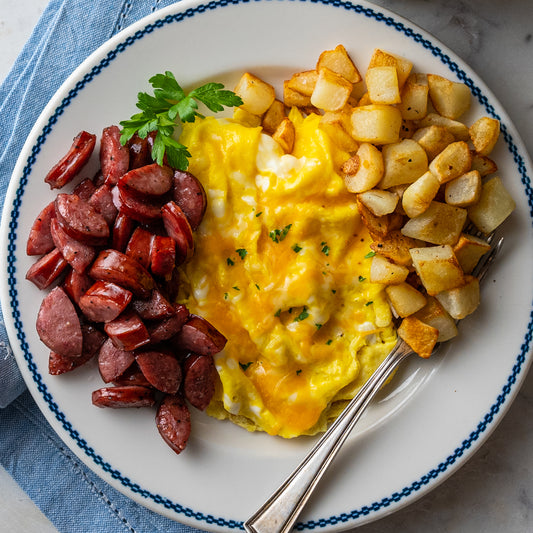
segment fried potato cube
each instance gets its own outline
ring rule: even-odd
[[[411,72],[413,66],[412,62],[407,59],[380,49],[375,49],[371,57],[368,67],[369,69],[380,66],[393,66],[397,69],[398,82],[400,89],[403,87]]]
[[[403,218],[395,213],[389,215],[377,216],[372,213],[361,201],[357,194],[356,199],[356,204],[362,221],[367,228],[372,238],[376,240],[385,238],[392,231],[400,228]]]
[[[420,128],[414,132],[412,139],[419,143],[426,152],[429,161],[432,160],[450,144],[455,141],[455,138],[449,130],[443,126],[432,125]]]
[[[442,306],[436,298],[432,296],[428,296],[426,305],[419,311],[412,315],[428,325],[437,329],[439,333],[437,340],[437,342],[444,342],[457,336],[458,332],[455,320],[450,315]]]
[[[402,196],[402,206],[406,215],[412,218],[419,216],[428,209],[440,189],[440,184],[437,178],[429,171],[427,171],[415,181],[406,188]]]
[[[411,248],[419,247],[420,243],[413,239],[407,237],[397,230],[391,230],[385,235],[376,239],[370,246],[371,250],[389,259],[396,264],[408,267],[412,266],[412,260],[410,252]]]
[[[316,82],[318,78],[318,72],[315,70],[311,70],[309,71],[305,71],[293,74],[293,76],[288,80],[287,85],[289,88],[302,94],[310,97],[313,92]]]
[[[403,319],[398,329],[398,334],[411,348],[419,356],[426,359],[430,357],[438,340],[439,335],[439,331],[435,328],[425,323],[412,315]]]
[[[289,118],[284,118],[272,136],[273,139],[277,141],[280,146],[281,146],[285,153],[291,153],[293,149],[294,145],[295,137],[295,130],[294,125]]]
[[[378,67],[373,67],[368,69],[365,76],[365,81],[367,86],[369,98],[373,104],[397,104],[401,102],[397,71],[395,67],[391,66],[382,66]]]
[[[347,152],[354,152],[358,149],[359,144],[351,135],[351,127],[350,114],[343,110],[336,112],[325,112],[322,116],[319,123],[319,128],[323,130],[338,147]]]
[[[370,281],[373,283],[381,283],[387,285],[391,285],[401,283],[405,281],[409,273],[409,269],[405,266],[396,264],[391,261],[382,255],[376,254],[372,259],[370,270]]]
[[[471,170],[477,170],[482,178],[490,174],[497,172],[498,168],[496,163],[488,157],[479,154],[474,151],[471,151],[472,159]]]
[[[483,255],[490,251],[490,244],[481,238],[471,235],[463,233],[453,248],[454,252],[463,271],[467,274],[471,273]]]
[[[401,94],[401,102],[399,106],[402,116],[404,120],[419,120],[423,118],[427,115],[428,105],[428,98],[429,88],[427,76],[421,73],[411,73],[403,87]]]
[[[243,101],[242,108],[250,113],[257,115],[263,115],[272,104],[275,99],[275,91],[274,87],[249,72],[245,72],[241,77],[234,91]]]
[[[327,50],[321,53],[316,65],[316,69],[318,72],[321,68],[325,67],[341,76],[353,84],[360,82],[362,78],[358,70],[343,45],[339,44],[334,50]]]
[[[235,107],[233,113],[233,120],[245,126],[250,127],[257,127],[261,125],[261,116],[253,114],[245,110],[240,107]]]
[[[322,67],[319,71],[315,86],[310,98],[313,106],[326,111],[336,111],[340,110],[345,106],[352,91],[353,85],[343,77],[326,67]]]
[[[381,153],[373,144],[367,143],[361,143],[358,148],[356,154],[342,165],[341,170],[343,174],[346,187],[350,192],[362,192],[370,190],[380,182],[385,170]]]
[[[477,153],[483,156],[488,156],[492,151],[499,137],[500,129],[500,123],[498,120],[488,117],[482,117],[469,127],[469,132],[472,142]]]
[[[403,139],[402,141],[384,146],[382,150],[384,165],[384,175],[379,185],[380,188],[386,189],[394,186],[413,182],[428,170],[428,161],[426,153],[423,149],[417,142],[410,139]]]
[[[352,135],[356,141],[378,144],[387,144],[394,143],[399,141],[399,134],[402,123],[401,113],[397,108],[392,106],[379,104],[372,104],[354,108],[351,113]]]
[[[441,244],[454,245],[458,240],[466,221],[467,215],[466,209],[453,206],[440,202],[432,201],[429,207],[421,214],[408,220],[401,230],[402,234],[412,238],[421,240],[433,244]]]
[[[414,267],[424,287],[429,295],[434,296],[441,292],[458,287],[464,283],[464,274],[455,255],[451,246],[447,245],[433,246],[414,248],[410,248],[410,253]]]
[[[305,108],[311,106],[311,99],[309,95],[305,95],[289,87],[289,80],[285,80],[283,88],[283,99],[285,106],[290,107]]]
[[[468,208],[468,215],[470,219],[480,231],[488,234],[495,230],[512,212],[516,206],[515,202],[505,187],[499,176],[494,176],[486,181],[482,186],[481,196],[478,202],[474,205]]]
[[[472,276],[467,275],[464,282],[461,286],[441,292],[436,295],[437,299],[450,315],[454,319],[459,320],[464,318],[476,310],[480,303],[480,289],[478,279]]]
[[[445,117],[436,113],[428,113],[419,123],[420,128],[435,125],[445,127],[454,136],[455,140],[468,142],[470,140],[469,129],[464,123]]]
[[[450,205],[461,207],[467,207],[476,203],[479,199],[481,195],[481,190],[482,184],[481,177],[478,171],[472,170],[445,184],[445,201]]]
[[[471,169],[471,153],[468,144],[463,141],[457,141],[450,144],[439,154],[432,160],[429,166],[429,170],[438,178],[441,184],[448,182],[466,173]]]
[[[390,303],[394,311],[400,317],[405,317],[413,314],[425,306],[426,302],[426,298],[422,293],[406,282],[393,285],[388,285],[385,290]]]
[[[463,83],[455,82],[441,76],[433,74],[428,74],[427,76],[429,87],[429,96],[436,111],[441,115],[451,119],[455,120],[462,116],[470,107],[471,99],[470,89]]]
[[[264,131],[271,135],[273,135],[276,130],[286,116],[286,110],[285,105],[281,100],[276,99],[268,109],[263,116],[261,122]]]
[[[411,139],[413,135],[417,130],[418,128],[416,122],[414,121],[402,119],[402,124],[400,130],[400,140],[407,138]]]
[[[394,193],[388,191],[377,189],[373,189],[359,194],[359,199],[375,216],[381,216],[389,214],[394,211],[399,200],[399,196]]]

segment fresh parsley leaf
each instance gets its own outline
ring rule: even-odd
[[[304,320],[310,316],[308,312],[306,307],[304,306],[302,311],[301,312],[294,320],[294,322],[299,322]]]
[[[289,224],[282,229],[278,229],[272,230],[269,234],[270,238],[274,241],[272,242],[278,243],[284,240],[293,224]]]
[[[292,249],[295,253],[299,253],[302,249],[301,245],[300,247],[296,242],[292,247]]]
[[[243,363],[239,362],[239,365],[244,372],[252,365],[252,362]]]
[[[366,258],[371,258],[375,256],[376,254],[376,252],[372,251],[368,253],[363,257]]]
[[[243,261],[247,254],[247,250],[242,248],[236,250],[237,253]]]

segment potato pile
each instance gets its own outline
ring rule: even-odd
[[[459,120],[470,108],[471,94],[466,85],[437,75],[414,72],[412,61],[380,49],[373,50],[364,79],[342,44],[321,54],[314,69],[297,73],[284,82],[283,100],[277,99],[273,86],[247,72],[242,76],[235,89],[244,104],[235,111],[234,119],[251,126],[260,126],[276,140],[286,153],[291,153],[294,142],[294,128],[286,112],[294,106],[304,112],[321,114],[320,127],[338,147],[350,155],[339,170],[349,191],[353,192],[361,217],[373,240],[372,249],[371,281],[384,285],[394,315],[402,320],[397,332],[421,357],[430,357],[436,343],[448,340],[457,334],[456,321],[472,313],[480,303],[479,282],[471,273],[481,257],[491,249],[487,237],[514,211],[515,203],[497,174],[497,164],[489,157],[499,137],[500,121],[490,117],[481,117],[469,126]]]

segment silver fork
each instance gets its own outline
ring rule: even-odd
[[[297,468],[257,512],[244,523],[245,530],[249,533],[287,533],[291,531],[297,519],[321,478],[366,408],[395,369],[409,356],[414,354],[410,347],[400,338],[396,345],[364,385]],[[482,257],[473,273],[481,283],[502,246],[504,237],[501,237],[487,254]]]

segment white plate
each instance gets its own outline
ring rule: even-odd
[[[301,518],[300,529],[337,531],[369,522],[399,509],[436,486],[464,463],[494,429],[515,396],[530,364],[531,318],[533,256],[531,166],[520,138],[505,112],[485,85],[460,59],[424,31],[397,16],[365,3],[278,1],[214,1],[207,4],[186,0],[143,20],[116,36],[85,61],[58,91],[34,127],[17,164],[6,199],[2,227],[2,299],[10,340],[26,382],[42,411],[66,444],[96,473],[137,502],[171,518],[212,532],[237,530],[300,461],[315,441],[311,437],[287,441],[251,432],[195,414],[193,434],[185,452],[177,457],[158,435],[152,410],[101,410],[90,405],[91,391],[102,384],[94,365],[57,378],[47,374],[48,350],[40,343],[34,327],[41,293],[23,277],[33,260],[24,254],[27,233],[38,211],[54,196],[42,178],[82,128],[95,133],[135,112],[136,92],[149,88],[147,80],[153,74],[171,69],[185,86],[209,80],[225,82],[230,88],[243,70],[251,70],[280,86],[291,72],[313,68],[319,53],[342,42],[363,71],[375,46],[410,57],[418,71],[436,73],[461,80],[472,89],[474,104],[467,121],[487,114],[501,119],[503,133],[494,154],[504,181],[517,202],[517,210],[504,226],[505,248],[483,289],[483,304],[475,314],[460,325],[461,335],[430,361],[411,360],[359,424]]]

